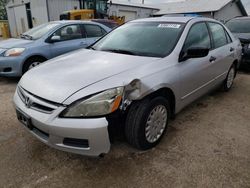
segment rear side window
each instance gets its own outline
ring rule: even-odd
[[[99,26],[95,25],[87,24],[88,25],[84,25],[87,36],[87,38],[98,37],[104,36],[103,35],[107,32]]]
[[[226,35],[225,30],[220,24],[216,23],[209,22],[208,24],[211,31],[212,36],[214,45],[214,48],[218,48],[223,46],[227,44],[229,42],[227,42],[228,40]]]
[[[184,46],[183,51],[185,51],[190,48],[195,47],[206,48],[210,49],[211,47],[211,42],[207,26],[205,23],[196,23],[196,24],[192,26],[186,39]]]

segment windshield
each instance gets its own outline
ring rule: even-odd
[[[174,48],[176,44],[183,29],[184,25],[180,23],[175,23],[143,22],[139,23],[133,22],[135,23],[128,23],[116,29],[96,43],[90,48],[102,51],[108,51],[116,53],[122,53],[132,55],[146,56],[155,57],[164,57],[170,54]]]
[[[226,25],[232,33],[250,33],[250,19],[240,19],[238,20],[232,20],[226,23]]]
[[[52,29],[59,25],[60,24],[54,23],[46,23],[48,24],[43,24],[32,29],[22,34],[21,33],[21,38],[29,39],[31,40],[35,40],[40,38],[47,33]]]

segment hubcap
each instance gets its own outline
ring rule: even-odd
[[[145,130],[146,139],[149,143],[153,143],[157,141],[162,135],[165,129],[167,123],[168,113],[166,107],[162,105],[158,105],[151,111],[147,120]]]
[[[234,80],[235,72],[234,68],[231,68],[231,69],[228,74],[227,83],[227,87],[230,88],[231,88],[232,85]]]
[[[34,62],[29,66],[28,70],[29,70],[39,65],[41,62]]]

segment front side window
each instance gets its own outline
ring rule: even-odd
[[[227,44],[227,39],[226,35],[225,30],[222,25],[221,25],[217,23],[215,23],[209,22],[208,24],[211,31],[212,36],[214,45],[214,48],[218,48],[223,46]]]
[[[102,51],[108,51],[116,53],[121,53],[125,54],[142,56],[157,57],[164,57],[170,54],[175,47],[184,28],[184,24],[180,23],[160,22],[132,22],[119,27],[107,35],[95,44],[92,48]]]
[[[99,26],[95,25],[87,24],[83,27],[85,27],[86,34],[88,38],[96,37],[100,37],[104,35],[105,33],[106,35],[106,31]]]
[[[58,36],[60,37],[60,41],[64,41],[71,40],[79,39],[83,38],[81,27],[80,25],[69,25],[67,26],[66,26],[62,28],[57,30],[53,35],[54,36]]]
[[[186,40],[184,46],[183,50],[184,52],[186,51],[190,48],[204,48],[211,49],[211,42],[209,34],[207,27],[205,23],[195,23],[197,24],[193,25],[189,32]]]

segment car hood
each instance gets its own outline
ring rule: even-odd
[[[145,65],[160,58],[146,57],[136,56],[119,54],[115,53],[97,51],[89,50],[80,50],[57,58],[49,61],[40,66],[29,71],[24,75],[20,81],[20,86],[29,92],[44,99],[55,102],[59,103],[63,103],[66,99],[75,93],[85,88],[98,82],[136,68],[136,67]]]
[[[26,45],[35,42],[31,40],[19,39],[12,38],[10,39],[1,41],[0,44],[0,48],[5,49],[9,49],[15,47],[26,47],[23,45]]]
[[[239,40],[243,43],[250,43],[250,33],[234,33],[234,36],[238,38],[239,38]]]

